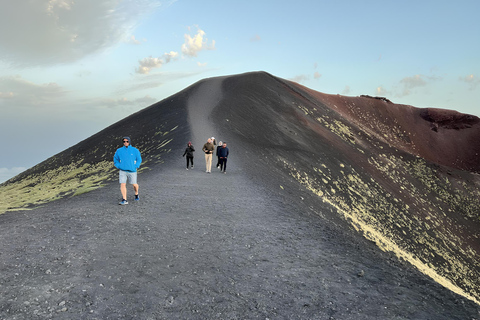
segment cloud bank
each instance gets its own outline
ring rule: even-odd
[[[0,10],[0,29],[4,31],[0,33],[0,59],[13,65],[25,67],[73,62],[93,53],[100,52],[121,42],[128,38],[140,17],[160,5],[160,1],[148,0],[84,0],[80,1],[68,0],[50,0],[44,1],[17,0],[8,2],[8,10]]]
[[[28,106],[30,110],[36,109],[39,110],[52,104],[58,98],[66,95],[67,91],[56,83],[35,84],[22,78],[21,76],[17,75],[13,76],[0,77],[0,106],[5,106],[4,112],[9,112],[18,113],[21,108]],[[11,105],[15,105],[15,110],[6,107]]]

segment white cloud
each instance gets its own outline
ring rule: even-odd
[[[203,50],[215,50],[215,40],[212,40],[211,44],[208,44],[208,39],[204,38],[206,34],[203,30],[199,29],[198,28],[197,33],[193,37],[187,34],[184,35],[185,41],[181,48],[182,53],[187,56],[192,57],[196,57],[198,53]]]
[[[289,80],[302,84],[301,83],[306,81],[310,79],[309,78],[307,75],[298,75],[294,77]]]
[[[319,72],[315,72],[314,75],[314,79],[318,79],[322,76]]]
[[[185,43],[181,46],[181,50],[183,54],[189,57],[196,57],[199,51],[206,50],[215,50],[215,40],[208,44],[208,40],[204,37],[206,33],[202,30],[198,29],[197,34],[193,36],[193,37],[187,34],[184,35],[185,39]],[[162,57],[154,57],[150,56],[139,61],[139,67],[135,69],[136,73],[145,75],[149,74],[152,69],[157,68],[161,68],[165,64],[170,62],[175,59],[179,56],[178,52],[172,51],[168,53],[164,53]],[[200,66],[205,66],[206,64],[197,64]]]
[[[73,3],[73,1],[65,0],[49,0],[47,4],[47,12],[49,12],[51,14],[55,14],[55,9],[57,8],[61,8],[65,9],[70,10]]]
[[[107,99],[103,100],[103,104],[106,106],[110,108],[114,108],[120,106],[128,106],[141,107],[145,107],[157,102],[155,99],[147,95],[147,96],[133,100],[127,99],[128,98],[112,99]]]
[[[136,39],[134,35],[132,35],[128,41],[125,42],[136,45],[140,45],[143,40],[143,42],[147,41],[144,39],[141,41]]]
[[[55,83],[36,84],[24,79],[20,76],[9,76],[5,77],[0,77],[0,106],[5,105],[15,105],[16,108],[20,108],[23,106],[30,106],[34,108],[48,107],[54,100],[64,96],[66,92],[62,87]],[[12,112],[18,112],[18,110],[12,110]]]
[[[349,87],[347,84],[342,92],[342,94],[346,95],[350,93],[351,91],[350,87]]]
[[[165,63],[167,63],[174,59],[176,59],[178,57],[178,53],[176,52],[172,51],[169,53],[165,53],[163,56],[163,57],[165,61]]]
[[[0,168],[0,183],[2,183],[17,175],[26,170],[28,169],[24,167],[14,167],[12,168]]]
[[[162,57],[154,58],[156,57],[151,57],[145,58],[139,61],[140,66],[136,69],[136,73],[143,74],[148,74],[151,70],[155,68],[159,68],[163,65],[178,57],[178,53],[173,51],[169,52],[171,53],[165,53]]]
[[[137,73],[144,74],[148,74],[152,68],[159,68],[163,65],[164,61],[160,58],[149,57],[143,59],[139,61],[140,66],[136,70]]]
[[[151,11],[160,4],[159,0],[84,0],[80,1],[66,0],[33,1],[29,0],[8,1],[8,9],[0,10],[0,29],[4,31],[0,33],[0,60],[19,66],[51,65],[76,61],[92,53],[100,52],[121,42],[130,36],[133,29],[142,15]]]
[[[413,76],[403,78],[399,83],[399,90],[396,90],[396,97],[403,97],[415,93],[416,89],[428,86],[431,83],[435,81],[442,80],[442,77],[434,76],[427,76],[418,74]]]
[[[403,88],[401,93],[399,93],[399,96],[405,96],[411,94],[413,89],[426,86],[427,83],[422,75],[415,75],[415,76],[403,78],[400,82],[400,84]]]
[[[384,96],[388,95],[389,91],[388,91],[382,86],[378,86],[375,90],[375,94],[373,95],[380,96]]]
[[[468,84],[469,86],[469,90],[473,90],[476,89],[477,86],[480,85],[480,78],[479,78],[472,74],[471,74],[464,77],[459,77],[459,80]]]

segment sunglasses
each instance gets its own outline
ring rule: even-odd
[[[124,139],[123,143],[129,143],[129,141],[125,140]]]

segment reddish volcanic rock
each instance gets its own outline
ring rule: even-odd
[[[406,105],[395,104],[385,98],[368,96],[352,97],[325,94],[297,85],[330,108],[336,111],[349,121],[357,125],[362,129],[385,140],[391,146],[436,163],[458,169],[476,172],[480,172],[480,162],[478,157],[480,153],[480,118],[452,110],[433,108],[418,108]]]

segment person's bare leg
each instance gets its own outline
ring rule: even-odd
[[[139,187],[139,185],[137,184],[133,184],[133,188],[134,188],[135,195],[138,195]]]
[[[127,200],[127,192],[126,183],[121,183],[120,186],[122,196],[124,200]]]

